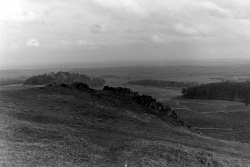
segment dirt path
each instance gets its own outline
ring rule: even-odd
[[[207,128],[195,127],[191,127],[193,128],[203,130],[222,130],[231,131],[234,129],[230,128]]]
[[[224,110],[217,110],[219,111],[207,112],[200,112],[204,114],[209,114],[222,113],[227,113],[240,112],[249,112],[249,110],[235,110],[231,111],[227,110],[228,111]]]
[[[184,109],[192,112],[201,113],[201,112],[196,111],[189,108],[184,105],[181,105],[179,101],[180,100],[175,100],[176,105],[180,107],[183,107],[181,108],[174,108],[177,109]]]
[[[172,108],[174,109],[178,109],[176,110],[181,109],[183,109],[194,112],[202,114],[212,114],[221,113],[225,113],[240,112],[249,112],[249,110],[245,109],[229,111],[231,110],[222,110],[224,109],[215,111],[207,112],[200,112],[193,110],[189,108],[184,105],[181,105],[179,100],[175,100],[176,105],[180,107],[178,108]],[[201,103],[193,103],[196,104],[201,104],[213,106],[217,106],[215,104]],[[226,107],[229,105],[222,105],[220,106]]]

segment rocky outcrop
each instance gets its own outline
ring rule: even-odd
[[[115,87],[104,86],[103,90],[113,91],[111,92],[115,93],[119,93],[126,94],[133,96],[137,96],[140,95],[136,92],[133,92],[132,90],[128,88],[118,87],[115,88]]]
[[[176,122],[180,125],[189,128],[191,128],[191,126],[186,122],[180,119],[176,113],[168,106],[164,106],[162,103],[155,101],[157,100],[152,97],[147,95],[139,95],[139,93],[135,92],[128,88],[117,87],[117,88],[106,86],[102,89],[105,90],[111,91],[114,93],[121,93],[130,95],[136,102],[137,103],[146,107],[156,110],[159,118],[164,118],[164,116],[171,117]]]
[[[173,123],[177,125],[185,127],[190,128],[192,127],[186,122],[180,119],[176,113],[169,106],[165,106],[152,97],[148,95],[141,95],[140,96],[138,92],[133,92],[132,90],[128,88],[118,87],[112,87],[106,86],[102,89],[105,91],[108,91],[117,96],[127,98],[126,100],[130,101],[132,99],[133,102],[153,110],[145,110],[146,113],[151,114],[159,118],[160,119],[165,120],[172,119]],[[54,84],[47,85],[49,86],[60,87],[70,89],[77,89],[77,90],[89,93],[94,93],[93,95],[94,95],[98,96],[98,92],[96,95],[94,92],[96,92],[96,91],[85,84],[80,82],[76,82],[76,83],[68,85],[64,83],[60,85]],[[116,98],[116,96],[112,97],[111,95],[112,98]]]

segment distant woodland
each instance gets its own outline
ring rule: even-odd
[[[184,98],[199,99],[204,99],[223,100],[241,101],[245,103],[246,103],[246,106],[250,101],[250,83],[249,81],[243,82],[235,82],[225,81],[227,82],[214,83],[204,84],[187,88],[183,88],[182,92]]]
[[[120,76],[114,75],[102,75],[98,77],[102,78],[120,78]]]
[[[27,85],[40,85],[57,84],[61,84],[66,83],[64,84],[69,84],[77,82],[81,82],[91,87],[97,87],[102,86],[107,82],[103,79],[99,78],[96,78],[98,77],[92,78],[86,75],[76,73],[61,72],[62,71],[55,73],[53,72],[49,74],[46,74],[34,76],[24,81],[24,84]]]
[[[134,85],[146,86],[155,87],[173,87],[177,88],[190,87],[198,84],[195,82],[184,82],[170,81],[158,80],[149,79],[145,80],[138,80],[126,82],[129,84]]]

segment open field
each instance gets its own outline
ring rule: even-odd
[[[129,86],[132,90],[140,92],[142,94],[146,94],[150,95],[155,98],[162,103],[171,107],[178,115],[182,119],[188,122],[192,126],[204,134],[209,136],[226,140],[241,141],[239,142],[250,143],[250,106],[245,106],[245,104],[240,102],[227,101],[221,100],[207,100],[185,99],[181,98],[181,90],[175,89],[168,89],[148,87],[138,86]]]
[[[175,109],[176,113],[182,118],[198,129],[203,133],[216,138],[220,138],[226,140],[233,140],[243,142],[250,143],[250,108],[248,105],[246,108],[245,104],[238,102],[225,101],[199,100],[178,100],[178,106],[180,107]]]

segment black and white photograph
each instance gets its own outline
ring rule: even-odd
[[[250,167],[250,0],[245,0],[0,0],[0,167]]]

